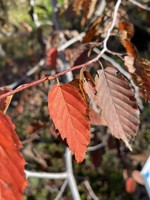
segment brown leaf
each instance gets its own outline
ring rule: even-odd
[[[90,6],[89,7],[91,0],[84,0],[83,5],[83,9],[84,7],[83,12],[83,17],[81,21],[81,25],[84,26],[88,18],[88,14]]]
[[[0,109],[3,113],[7,113],[6,112],[9,106],[13,95],[9,95],[11,96],[8,96],[0,100]],[[5,87],[4,88],[3,90],[0,90],[0,95],[4,94],[10,91],[10,89]]]
[[[75,12],[79,15],[82,8],[82,7],[84,0],[74,0],[73,4],[73,8]]]
[[[102,111],[102,115],[105,119],[112,135],[119,139],[122,139],[130,150],[132,149],[130,144],[131,140],[136,134],[137,131],[139,127],[139,111],[136,100],[135,100],[133,91],[129,85],[128,81],[121,75],[120,75],[116,69],[111,67],[108,67],[104,70],[99,70],[97,75],[95,79],[97,94],[95,98],[95,101]]]
[[[9,118],[0,111],[0,196],[1,194],[0,199],[11,200],[19,200],[23,199],[23,194],[22,194],[25,188],[26,184],[26,180],[24,172],[24,168],[25,162],[19,150],[21,146],[21,144],[16,133],[15,134],[14,126]]]
[[[84,26],[85,24],[86,23],[91,19],[95,11],[97,0],[74,0],[73,3],[73,8],[77,15],[80,15],[81,11],[83,12],[83,16],[81,20],[81,25]]]
[[[82,96],[85,101],[86,101],[87,97],[87,96],[84,90],[83,85],[83,81],[79,79],[75,79],[70,82],[68,83],[71,85],[75,87],[79,92]]]
[[[89,28],[86,32],[86,34],[83,38],[83,42],[86,43],[91,42],[95,36],[96,36],[100,33],[98,33],[99,27],[103,17],[101,16],[100,16],[96,18]]]
[[[130,73],[132,77],[135,84],[140,88],[144,98],[146,102],[150,103],[150,61],[143,58],[138,58],[140,57],[135,58],[128,56],[126,56],[125,59],[125,65]]]
[[[87,145],[89,144],[90,140],[90,133],[89,120],[87,116],[87,108],[88,108],[87,104],[84,100],[81,95],[75,87],[71,85],[67,84],[62,84],[64,85],[54,85],[52,89],[50,91],[48,95],[48,105],[50,116],[52,119],[57,130],[58,129],[59,130],[61,137],[63,140],[66,138],[67,143],[70,149],[75,156],[77,162],[82,162],[85,156],[85,154],[87,150]]]
[[[94,99],[95,98],[96,90],[94,81],[90,73],[84,70],[81,70],[80,73],[80,75],[83,81],[83,87],[86,93],[90,99]]]
[[[129,56],[136,57],[137,55],[137,50],[133,43],[132,44],[131,40],[134,35],[134,26],[130,23],[125,21],[121,21],[118,25],[118,27],[120,31],[120,32],[119,36],[121,44],[123,45],[126,50],[126,51]]]

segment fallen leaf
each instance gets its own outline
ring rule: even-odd
[[[126,191],[129,193],[133,193],[136,189],[136,184],[135,180],[131,177],[129,177],[126,181]]]

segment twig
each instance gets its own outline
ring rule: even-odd
[[[107,32],[106,37],[107,38],[105,38],[103,43],[104,49],[103,51],[105,52],[107,49],[107,43],[111,33],[115,25],[117,17],[119,7],[121,3],[121,0],[118,0],[115,6],[115,9],[114,10],[112,23],[110,27]]]
[[[67,148],[66,147],[65,158],[66,168],[68,175],[68,183],[72,194],[73,200],[80,200],[80,197],[77,187],[73,173],[72,164],[72,158],[71,151]]]
[[[142,4],[142,3],[139,2],[135,0],[128,0],[131,2],[141,8],[145,10],[150,11],[150,7],[147,6]]]
[[[23,85],[20,87],[12,91],[10,91],[4,94],[0,95],[0,99],[4,98],[8,96],[16,93],[23,90],[36,85],[43,82],[47,80],[52,80],[59,76],[63,75],[71,71],[76,70],[81,68],[86,67],[93,63],[98,61],[107,50],[107,43],[110,36],[111,32],[113,29],[115,25],[116,17],[117,19],[117,14],[119,7],[121,3],[121,0],[118,0],[115,6],[113,19],[112,22],[111,26],[110,27],[107,32],[106,38],[104,39],[103,44],[104,48],[102,50],[100,54],[91,60],[83,64],[76,66],[73,67],[65,70],[61,72],[54,75],[43,78],[37,81],[36,81]]]
[[[52,8],[53,8],[52,11],[52,16],[54,24],[56,30],[59,30],[60,28],[60,24],[57,17],[57,12],[58,10],[57,5],[57,1],[55,0],[51,0]]]
[[[100,200],[95,194],[90,184],[86,179],[84,182],[83,182],[90,195],[90,197],[94,200]]]
[[[20,85],[21,84],[25,81],[27,77],[29,77],[34,74],[34,73],[42,68],[45,62],[44,58],[43,60],[42,58],[39,62],[28,71],[26,73],[23,77],[20,77],[22,78],[18,80],[11,84],[6,86],[7,87],[11,89],[13,89]],[[84,38],[85,33],[84,32],[75,37],[69,40],[63,44],[59,47],[57,49],[58,52],[65,50],[65,49],[78,41],[82,40],[83,36]],[[3,89],[3,87],[0,87],[0,89]]]
[[[34,8],[35,2],[34,0],[30,0],[29,2],[33,12],[32,15],[32,17],[36,27],[39,27],[40,25],[40,23],[38,19],[38,15],[34,12]]]
[[[97,16],[103,15],[102,14],[106,6],[106,1],[105,0],[101,0],[100,2],[99,0],[99,3],[97,7],[98,7],[95,13],[96,17]]]
[[[57,4],[57,0],[51,0],[52,6],[53,7],[52,16],[54,23],[55,28],[57,31],[60,30],[61,27],[58,19],[57,12],[58,11]],[[60,52],[59,56],[62,61],[64,65],[63,64],[60,68],[61,71],[63,71],[69,68],[68,62],[66,62],[66,59],[63,52]],[[66,74],[65,73],[62,77],[62,79],[64,83],[67,82],[71,81],[73,78],[72,72],[70,70],[70,73]],[[64,40],[65,40],[64,34],[61,32],[60,31],[59,37]]]
[[[37,64],[28,71],[26,73],[22,78],[17,81],[15,81],[15,82],[11,84],[6,86],[7,87],[11,89],[13,89],[20,85],[21,84],[26,80],[26,78],[31,76],[32,75],[38,70],[42,68],[45,62],[44,58],[43,60],[42,58]],[[0,87],[1,90],[3,87]]]
[[[88,147],[88,151],[96,151],[96,150],[101,148],[105,146],[105,145],[102,141],[102,143],[92,146]]]
[[[62,185],[60,190],[58,194],[57,195],[54,200],[59,200],[63,194],[65,190],[68,183],[68,180],[66,180],[62,183],[64,184]]]
[[[81,33],[77,36],[69,40],[63,44],[59,47],[56,49],[59,51],[63,51],[65,49],[78,41],[81,41],[82,39],[85,35],[85,33],[83,32]]]
[[[26,170],[25,169],[25,173],[27,178],[32,177],[46,179],[66,179],[68,176],[67,172],[52,173],[40,172],[34,172]]]

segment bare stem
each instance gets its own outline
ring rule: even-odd
[[[139,2],[135,0],[128,0],[131,2],[141,8],[145,10],[150,11],[150,7],[147,6],[142,4]]]
[[[100,54],[94,58],[87,62],[83,64],[75,66],[71,68],[65,70],[61,72],[51,76],[45,77],[39,80],[26,84],[23,85],[19,87],[14,90],[8,92],[4,94],[0,95],[0,99],[1,99],[14,94],[18,92],[31,87],[43,82],[47,80],[54,80],[55,78],[65,74],[71,71],[76,70],[81,68],[86,67],[93,63],[98,61],[107,50],[107,43],[110,36],[111,32],[113,29],[114,28],[117,17],[118,10],[121,3],[121,0],[118,0],[115,6],[113,18],[112,23],[110,27],[107,32],[106,37],[103,42],[103,48]]]

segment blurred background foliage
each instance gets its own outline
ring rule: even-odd
[[[41,25],[37,26],[32,16],[33,12],[31,5],[31,1],[23,0],[0,0],[0,86],[6,86],[19,80],[23,77],[25,73],[38,63],[41,59],[46,57],[47,49],[54,46],[59,46],[66,41],[75,36],[82,30],[88,27],[80,27],[81,16],[76,16],[70,6],[69,1],[61,0],[57,1],[57,15],[61,29],[56,31],[54,24],[52,1],[48,0],[35,0],[34,10]],[[88,182],[99,199],[106,200],[123,200],[127,199],[134,200],[147,200],[148,198],[144,186],[137,183],[135,191],[131,194],[127,193],[125,187],[126,177],[130,177],[134,170],[141,170],[150,152],[150,109],[147,104],[144,104],[145,109],[141,111],[141,123],[139,132],[133,144],[133,153],[129,151],[122,142],[115,139],[110,136],[106,127],[96,126],[93,125],[91,129],[91,145],[95,145],[103,141],[106,135],[109,135],[108,139],[104,147],[94,152],[88,152],[85,161],[79,165],[73,161],[74,168],[74,172],[78,187],[82,200],[92,200],[87,185]],[[8,114],[16,125],[16,130],[23,144],[22,152],[27,162],[26,168],[34,171],[57,172],[65,170],[64,155],[66,144],[61,141],[57,134],[49,117],[47,106],[47,94],[49,89],[55,82],[44,83],[21,92],[14,95]],[[131,21],[136,27],[135,37],[133,39],[141,55],[150,60],[150,31],[149,27],[150,23],[150,15],[145,11],[138,10],[135,6],[128,6],[121,9],[126,9],[126,13]],[[25,192],[25,200],[54,200],[62,184],[62,180],[45,180],[30,178],[28,187]],[[30,77],[26,77],[21,83],[37,80],[46,75],[59,71],[46,64]],[[64,52],[64,58],[71,66],[82,51],[75,44],[69,50]],[[69,189],[67,187],[61,199],[66,200],[72,199]],[[59,54],[58,65],[63,65],[62,55]],[[110,5],[114,7],[114,1],[109,1]],[[117,48],[111,40],[113,47]]]

